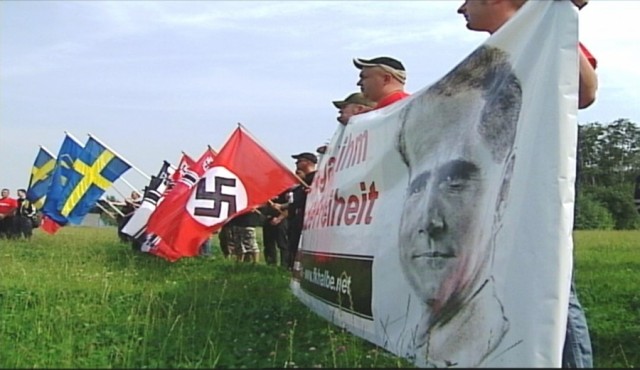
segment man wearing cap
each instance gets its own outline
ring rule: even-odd
[[[356,67],[361,70],[357,85],[361,87],[361,90],[365,97],[377,103],[376,109],[382,108],[391,104],[410,95],[404,91],[404,87],[406,80],[406,72],[402,63],[394,58],[383,56],[368,60],[360,58],[354,58],[353,62]]]
[[[337,119],[342,125],[346,125],[352,116],[370,111],[374,109],[376,105],[376,103],[368,99],[360,92],[355,92],[346,97],[344,100],[332,101],[333,105],[339,110],[339,115]],[[324,145],[317,148],[316,151],[320,154],[324,154],[328,146]]]
[[[343,100],[333,101],[333,105],[339,110],[339,115],[337,119],[342,125],[346,125],[351,117],[355,115],[367,112],[376,107],[376,103],[366,98],[363,93],[357,92],[351,94]]]
[[[306,205],[307,194],[315,176],[316,172],[316,166],[318,159],[315,154],[308,152],[304,152],[296,155],[292,155],[292,158],[296,159],[296,173],[304,175],[301,177],[304,182],[292,190],[292,202],[278,209],[287,211],[288,233],[288,245],[289,253],[287,257],[287,268],[292,269],[296,254],[298,250],[298,246],[303,228],[305,207]]]

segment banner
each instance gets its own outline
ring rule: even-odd
[[[578,62],[577,11],[570,1],[528,1],[509,22],[437,82],[392,105],[353,117],[348,125],[338,128],[321,161],[307,201],[303,233],[291,283],[294,294],[314,311],[339,326],[423,367],[560,367],[565,334],[572,259],[572,230],[577,132]]]
[[[172,175],[174,173],[169,162],[164,161],[162,166],[157,175],[152,177],[149,183],[145,188],[143,198],[141,203],[134,213],[122,228],[121,232],[139,240],[143,240],[143,235],[146,231],[147,223],[149,218],[163,198],[162,196]]]
[[[47,149],[42,146],[41,145],[33,165],[26,196],[26,199],[32,203],[36,209],[41,209],[44,203],[55,167],[56,159]]]

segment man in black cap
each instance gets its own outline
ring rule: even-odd
[[[368,99],[361,92],[355,92],[346,97],[344,100],[332,101],[333,105],[339,110],[339,115],[337,119],[342,125],[346,125],[351,117],[355,115],[367,112],[374,109],[376,105],[376,103]],[[317,148],[316,151],[320,154],[324,154],[328,146],[324,145]]]
[[[368,60],[360,58],[354,58],[353,62],[356,67],[361,70],[357,85],[361,87],[361,90],[365,97],[377,103],[376,108],[377,109],[387,106],[410,95],[404,91],[404,87],[406,80],[406,72],[402,63],[394,58],[383,56]]]
[[[315,154],[308,152],[304,152],[296,155],[292,155],[292,158],[296,159],[296,174],[299,174],[304,182],[292,190],[291,203],[280,206],[276,205],[277,209],[287,212],[288,232],[288,246],[289,252],[287,258],[287,266],[291,271],[298,248],[304,221],[304,215],[307,195],[316,173],[316,166],[318,159]]]

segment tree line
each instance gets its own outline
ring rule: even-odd
[[[606,124],[595,122],[579,125],[578,136],[578,144],[577,203],[575,219],[575,229],[640,229],[640,217],[634,201],[636,183],[640,178],[640,127],[627,119],[622,118]]]

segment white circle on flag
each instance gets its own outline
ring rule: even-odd
[[[224,167],[217,166],[207,170],[204,174],[198,181],[191,192],[186,208],[190,215],[198,222],[208,227],[215,225],[227,219],[231,214],[242,210],[247,207],[248,199],[246,190],[239,177]]]

